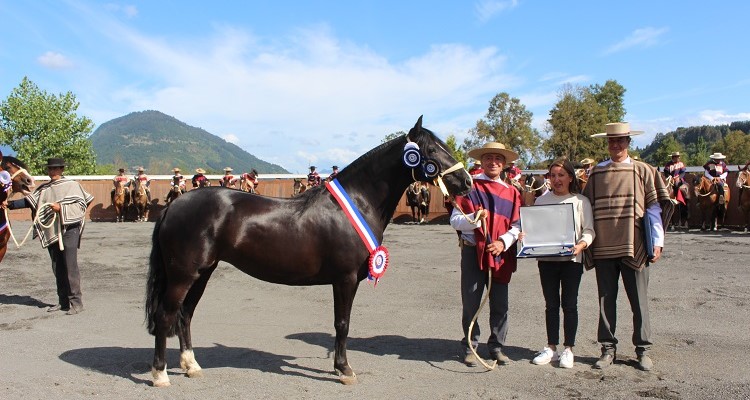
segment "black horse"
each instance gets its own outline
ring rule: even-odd
[[[181,366],[188,376],[201,376],[201,369],[193,355],[190,328],[192,316],[210,277],[220,261],[228,262],[244,272],[264,281],[288,285],[318,285],[331,284],[333,288],[335,340],[334,368],[343,384],[356,383],[356,377],[347,360],[346,348],[352,304],[360,281],[368,277],[370,253],[334,198],[324,186],[312,187],[297,197],[283,199],[252,195],[248,193],[210,188],[185,194],[168,206],[155,224],[147,287],[146,314],[149,332],[155,336],[155,349],[152,371],[154,386],[169,386],[165,357],[167,337],[176,335],[180,338]],[[421,116],[409,133],[383,144],[360,157],[339,173],[338,180],[360,212],[378,241],[382,242],[383,234],[405,189],[413,180],[413,176],[433,176],[442,179],[450,194],[465,194],[471,189],[471,177],[452,156],[446,145],[429,130],[422,128]],[[403,157],[407,140],[416,143],[424,159],[414,172],[406,166]]]

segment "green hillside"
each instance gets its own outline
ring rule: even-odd
[[[171,174],[172,168],[179,167],[185,172],[191,173],[195,168],[202,168],[211,174],[223,173],[223,168],[228,166],[234,169],[235,174],[247,171],[254,168],[261,173],[289,173],[284,168],[261,160],[237,146],[202,129],[190,126],[172,117],[157,111],[143,111],[129,114],[104,123],[97,128],[90,138],[99,164],[112,164],[124,167],[132,171],[138,166],[143,166],[148,174]]]

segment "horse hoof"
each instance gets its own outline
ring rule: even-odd
[[[350,385],[357,384],[357,379],[356,374],[352,373],[352,375],[350,376],[341,374],[339,377],[340,382],[345,385]]]
[[[186,373],[186,375],[190,378],[202,378],[203,376],[203,374],[202,369],[194,369],[192,370],[188,370]]]
[[[152,367],[151,373],[152,375],[152,383],[154,387],[167,387],[171,385],[169,378],[166,371],[166,365],[163,370],[159,371]]]

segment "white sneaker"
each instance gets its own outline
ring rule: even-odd
[[[572,368],[574,365],[574,355],[571,349],[567,348],[565,348],[563,352],[560,354],[559,359],[559,364],[561,368]]]
[[[544,365],[549,363],[552,361],[557,361],[559,357],[557,352],[548,347],[544,347],[535,357],[532,361],[533,364],[538,365]]]

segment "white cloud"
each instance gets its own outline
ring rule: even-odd
[[[239,143],[239,139],[236,135],[232,134],[226,134],[221,137],[225,140],[225,141],[230,143],[237,144]]]
[[[736,121],[741,121],[750,120],[750,112],[733,114],[729,114],[722,110],[703,110],[698,115],[693,125],[724,125]]]
[[[132,18],[138,15],[138,8],[134,5],[121,5],[113,3],[110,3],[105,6],[108,10],[118,13],[121,13],[128,18]]]
[[[483,23],[491,19],[496,15],[504,11],[515,8],[518,4],[518,0],[495,1],[491,0],[482,0],[475,4],[475,8],[479,20]]]
[[[48,51],[36,58],[38,62],[45,67],[55,69],[63,69],[71,67],[74,64],[62,54],[57,52]]]
[[[640,47],[645,48],[654,46],[662,42],[662,36],[670,29],[666,27],[659,28],[647,27],[643,28],[637,29],[631,33],[628,37],[604,50],[603,54],[607,55],[615,53],[635,47]]]

